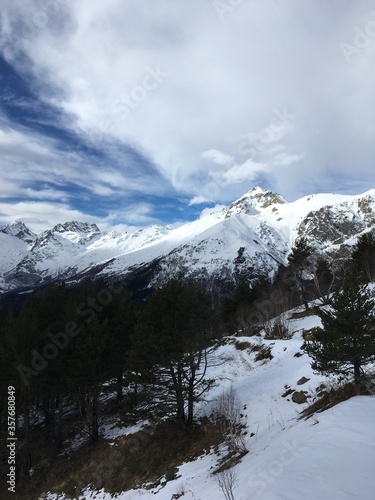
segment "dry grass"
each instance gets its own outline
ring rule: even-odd
[[[273,358],[272,352],[272,348],[273,347],[269,346],[262,345],[257,354],[255,358],[255,361],[270,360],[274,359]]]
[[[257,353],[255,357],[255,361],[269,360],[273,359],[272,350],[271,346],[267,346],[263,344],[257,344],[245,341],[240,341],[236,340],[232,341],[233,345],[240,351],[247,351],[250,353]]]
[[[307,341],[315,340],[316,336],[316,333],[321,329],[318,327],[313,327],[309,329],[303,329],[302,334],[304,340]]]
[[[292,338],[293,333],[290,328],[288,321],[284,318],[279,317],[273,322],[269,325],[264,328],[266,333],[264,338],[268,340],[287,340]]]
[[[231,452],[224,456],[219,462],[218,467],[211,473],[215,475],[220,473],[231,468],[241,462],[243,457],[249,452],[247,451],[242,451],[244,452],[240,453]]]
[[[237,350],[243,351],[248,350],[251,352],[255,350],[257,346],[258,345],[245,341],[243,341],[235,340],[233,343]]]
[[[322,386],[318,392],[320,398],[302,411],[300,415],[300,418],[308,419],[316,413],[319,413],[355,396],[362,395],[369,395],[370,393],[365,384],[357,386],[353,383],[348,383],[343,386],[326,390]]]
[[[311,316],[315,316],[319,310],[319,308],[317,307],[313,307],[306,310],[295,312],[290,315],[289,319],[299,319]]]
[[[242,351],[246,351],[246,350],[250,353],[256,353],[255,361],[269,360],[273,359],[273,355],[271,353],[272,349],[271,346],[267,346],[263,344],[257,344],[245,341],[235,340],[231,342],[238,350]]]
[[[115,440],[115,445],[111,446],[103,439],[95,445],[86,444],[69,456],[57,456],[51,451],[43,457],[32,477],[25,477],[17,489],[17,500],[36,500],[48,491],[65,494],[74,500],[84,488],[90,484],[97,489],[104,488],[111,494],[143,485],[156,486],[163,476],[171,479],[176,477],[176,467],[185,461],[191,460],[210,451],[211,447],[217,446],[222,440],[217,424],[203,418],[200,423],[188,427],[179,422],[170,420],[128,436],[123,436]],[[5,494],[0,498],[9,498]]]

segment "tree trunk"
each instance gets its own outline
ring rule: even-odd
[[[183,391],[182,376],[182,369],[181,364],[182,363],[178,362],[177,367],[177,375],[174,368],[172,364],[170,364],[169,368],[173,384],[174,391],[175,395],[177,409],[176,410],[176,417],[181,420],[185,420],[184,401]]]
[[[301,293],[301,297],[306,311],[309,310],[308,299],[307,301],[305,286],[301,277],[299,277],[299,284]]]
[[[98,398],[96,394],[93,394],[92,396],[90,412],[90,438],[92,443],[96,443],[99,439],[99,429],[98,408]]]
[[[118,403],[122,403],[121,402],[123,399],[123,373],[121,372],[122,373],[118,373],[117,378],[117,398],[116,398]]]
[[[45,441],[49,441],[53,438],[54,432],[54,424],[55,426],[54,417],[54,411],[51,394],[49,393],[43,393],[43,409],[44,415],[45,437]]]
[[[63,398],[60,394],[57,398],[58,407],[57,422],[55,433],[55,442],[56,448],[59,452],[61,450],[62,446],[63,438],[62,440],[63,426]]]
[[[19,454],[19,461],[17,464],[17,474],[16,483],[21,484],[24,476],[27,475],[31,467],[31,450],[30,427],[30,410],[29,391],[26,389],[24,398],[22,416],[23,416],[23,420],[24,436],[22,449]]]
[[[194,415],[194,383],[193,378],[189,380],[188,401],[188,409],[187,424],[190,425],[192,424]]]
[[[184,398],[183,391],[183,384],[182,377],[183,379],[182,367],[180,362],[178,362],[178,370],[177,374],[178,386],[178,416],[181,420],[185,420]]]
[[[191,373],[189,378],[188,395],[188,411],[187,424],[190,425],[192,424],[194,415],[194,385],[196,377],[196,370],[194,366],[194,363],[191,363]]]
[[[360,363],[358,362],[354,362],[354,377],[355,385],[359,385],[361,382],[360,365]]]

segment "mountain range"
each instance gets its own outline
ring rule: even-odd
[[[76,282],[88,277],[101,277],[110,282],[121,279],[137,282],[137,286],[143,288],[162,284],[172,278],[183,279],[211,280],[222,284],[234,283],[240,275],[251,280],[261,275],[267,275],[272,278],[280,267],[287,264],[287,257],[297,238],[304,236],[315,250],[330,259],[341,258],[346,255],[357,240],[358,236],[375,226],[375,189],[359,195],[323,194],[313,194],[289,203],[280,195],[256,186],[228,206],[205,210],[199,219],[176,228],[155,225],[133,232],[101,232],[96,224],[74,221],[58,224],[51,229],[36,235],[21,221],[9,224],[0,229],[0,293],[28,291],[54,281]]]

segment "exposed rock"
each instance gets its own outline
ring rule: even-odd
[[[306,402],[307,400],[307,396],[305,392],[303,391],[296,391],[293,393],[292,400],[293,402],[298,404],[302,404]]]
[[[30,243],[34,242],[37,236],[33,233],[30,230],[23,222],[19,221],[18,222],[12,223],[0,228],[0,232],[13,236],[30,244]]]
[[[282,395],[283,399],[284,398],[288,396],[294,392],[292,388],[291,390],[290,388],[286,390]]]
[[[304,377],[302,377],[297,383],[297,385],[302,385],[309,381],[311,379]]]

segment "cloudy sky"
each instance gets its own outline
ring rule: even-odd
[[[206,206],[229,203],[256,185],[281,193],[289,201],[313,192],[361,193],[374,187],[375,141],[374,115],[375,103],[375,3],[370,0],[0,0],[0,224],[22,219],[37,233],[59,222],[78,220],[97,222],[100,228],[126,230],[151,224],[176,224],[196,218]]]

